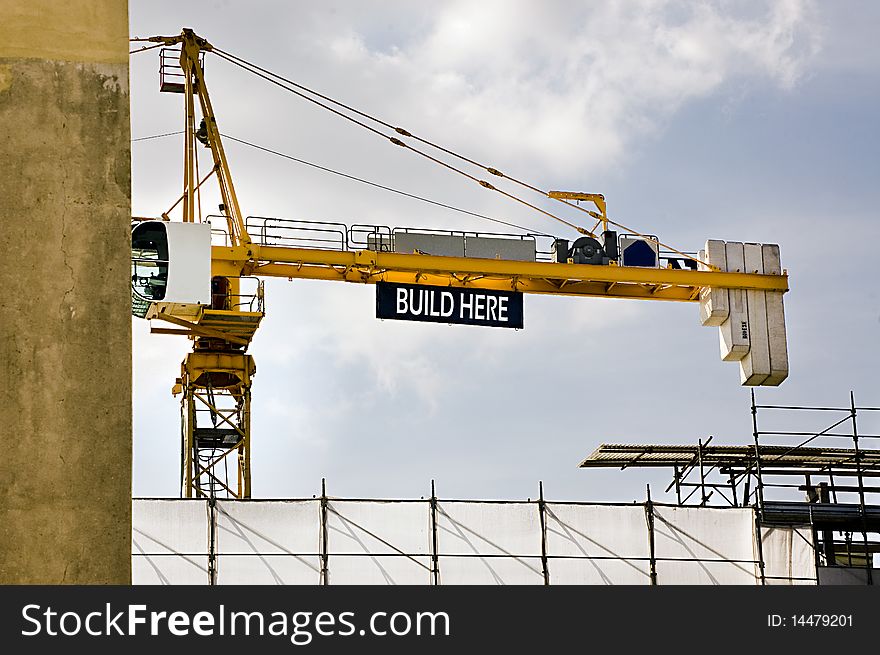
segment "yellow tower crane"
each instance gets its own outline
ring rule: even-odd
[[[571,227],[583,235],[573,242],[555,238],[541,262],[532,237],[391,229],[378,226],[337,226],[333,229],[281,220],[249,221],[241,210],[204,76],[203,53],[212,52],[275,83],[285,79],[216,48],[187,28],[179,36],[140,38],[161,48],[160,90],[185,94],[184,191],[172,209],[181,204],[183,221],[171,221],[166,211],[159,219],[132,219],[132,298],[134,315],[168,325],[151,329],[152,333],[186,335],[194,342],[172,391],[182,395],[181,493],[185,497],[250,497],[250,389],[256,366],[247,349],[264,315],[262,277],[329,280],[377,285],[377,317],[521,327],[521,294],[548,294],[700,303],[702,324],[720,326],[722,359],[740,362],[743,384],[779,385],[789,372],[781,300],[789,285],[775,245],[709,241],[697,257],[688,255],[608,219],[603,195],[555,191],[546,192],[458,155],[461,159],[589,215],[596,223],[592,230],[576,225],[445,163],[402,141],[399,136],[438,147],[396,126],[391,135],[366,127],[396,145],[408,148]],[[224,228],[213,230],[209,218],[197,213],[197,194],[210,177],[216,177],[222,201],[219,218]],[[322,106],[325,100],[374,121],[371,117],[291,82],[294,92]],[[200,143],[210,149],[213,165],[204,176],[200,174],[196,147]],[[287,236],[295,229],[322,236],[299,243]],[[583,208],[570,201],[590,201],[598,211]],[[661,245],[671,252],[662,267]],[[201,118],[197,124],[196,98]]]

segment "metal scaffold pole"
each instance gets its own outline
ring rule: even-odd
[[[432,478],[431,485],[431,498],[430,502],[431,522],[431,557],[432,561],[431,580],[433,585],[440,585],[439,557],[438,556],[438,533],[437,510],[437,499],[435,491],[435,482]]]
[[[550,585],[550,576],[548,563],[547,544],[546,506],[544,500],[543,485],[543,481],[539,481],[539,496],[538,505],[541,530],[541,550],[542,572],[544,581],[544,585]]]
[[[327,525],[328,515],[328,499],[326,493],[326,479],[322,478],[321,485],[320,510],[320,518],[321,522],[320,531],[319,555],[321,564],[320,569],[320,585],[329,585],[329,564],[328,541],[328,529]]]
[[[850,390],[850,415],[855,455],[855,459],[859,498],[859,508],[862,531],[864,551],[866,580],[868,585],[873,585],[873,569],[872,554],[869,547],[867,518],[861,454],[859,446],[859,436],[857,424],[857,409],[854,400],[854,392]]]
[[[650,489],[650,485],[647,485],[646,490],[647,497],[645,505],[645,511],[648,530],[649,555],[650,577],[650,584],[655,587],[658,583],[657,574],[655,547],[654,509]]]

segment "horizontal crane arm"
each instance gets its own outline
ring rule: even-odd
[[[243,248],[214,246],[212,250],[213,275],[238,275],[244,272],[251,275],[297,279],[319,279],[360,283],[393,282],[552,294],[646,299],[697,302],[702,288],[746,289],[784,292],[788,290],[788,274],[772,275],[750,273],[556,263],[379,252],[367,250],[346,251],[253,245],[251,261]]]

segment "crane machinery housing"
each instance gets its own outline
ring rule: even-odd
[[[185,497],[251,497],[250,428],[251,386],[256,367],[247,349],[264,316],[263,277],[344,281],[377,286],[377,317],[521,328],[523,293],[635,299],[699,303],[701,324],[719,327],[722,360],[739,362],[743,385],[777,386],[789,375],[782,295],[789,289],[777,245],[709,240],[697,255],[682,252],[607,218],[605,197],[599,194],[543,190],[427,141],[215,47],[188,28],[177,36],[136,39],[160,48],[160,91],[184,94],[184,191],[172,208],[156,219],[136,218],[132,221],[132,314],[153,321],[152,333],[187,335],[193,342],[172,392],[182,395],[181,494]],[[205,82],[204,53],[212,53],[381,136],[571,228],[581,235],[573,241],[541,234],[507,234],[413,229],[249,217],[241,211],[216,117]],[[591,230],[575,224],[427,153],[420,145],[429,146],[589,216],[595,223]],[[215,176],[222,201],[218,215],[201,216],[200,187]],[[213,165],[203,177],[199,173],[198,143],[210,150]],[[180,204],[183,219],[172,221],[168,214]],[[591,202],[596,211],[574,203]]]

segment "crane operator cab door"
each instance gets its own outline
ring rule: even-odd
[[[201,306],[211,304],[211,229],[208,223],[181,223],[155,220],[136,223],[132,229],[132,314],[141,318],[151,318],[161,311],[179,316],[196,316]]]

